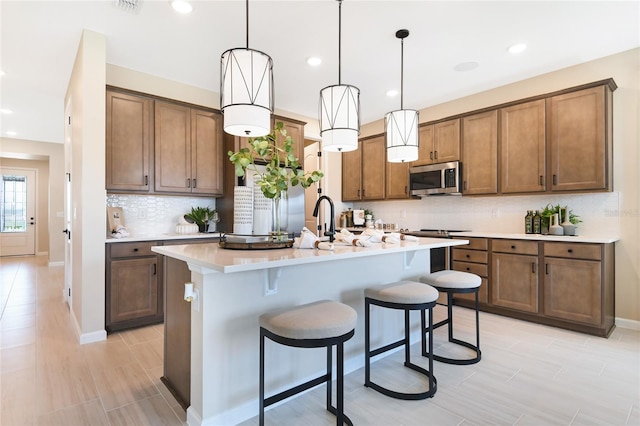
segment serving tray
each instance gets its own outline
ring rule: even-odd
[[[272,236],[266,235],[250,235],[228,234],[221,237],[219,244],[220,247],[225,249],[246,250],[262,250],[273,249],[292,248],[294,240],[290,239],[279,241],[275,241]]]

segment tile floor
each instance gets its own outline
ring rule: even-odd
[[[482,362],[468,367],[435,363],[438,391],[433,399],[418,401],[396,401],[364,387],[362,368],[346,377],[346,411],[356,425],[640,425],[640,332],[617,328],[609,340],[481,313]],[[84,345],[78,345],[66,304],[62,301],[63,267],[48,267],[46,257],[0,258],[0,425],[185,425],[186,415],[161,382],[163,351],[162,326],[152,326],[110,335],[106,341]],[[273,425],[335,425],[335,418],[324,411],[324,389],[318,388],[268,411],[265,421]],[[402,354],[398,352],[374,364],[372,374],[375,380],[406,389],[419,388],[423,384],[402,366]],[[457,313],[463,337],[474,329],[468,309],[458,309]],[[242,424],[258,425],[256,417]]]

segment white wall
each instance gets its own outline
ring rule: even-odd
[[[71,148],[72,218],[71,222],[72,242],[72,309],[78,328],[81,344],[106,338],[104,323],[105,295],[105,249],[104,245],[106,216],[105,199],[105,125],[106,110],[105,75],[106,42],[103,35],[90,31],[83,31],[65,99],[65,106],[70,102],[72,106],[71,119]]]
[[[584,220],[578,231],[582,234],[597,234],[618,235],[622,238],[616,245],[616,316],[623,324],[626,319],[631,321],[630,326],[640,327],[640,176],[639,172],[640,156],[639,144],[640,134],[640,48],[554,72],[421,110],[420,121],[425,122],[528,97],[538,95],[613,77],[619,88],[613,93],[613,138],[614,192],[560,196],[554,195],[495,197],[430,197],[424,199],[398,202],[354,203],[356,207],[370,207],[377,217],[389,222],[398,222],[401,227],[414,228],[465,228],[477,231],[491,231],[522,232],[522,222],[527,209],[543,208],[547,203],[567,205]],[[362,127],[361,137],[383,133],[383,120]]]
[[[61,216],[64,210],[63,196],[64,190],[64,152],[63,145],[59,143],[50,143],[8,138],[0,138],[0,157],[7,158],[21,158],[27,160],[48,160],[47,186],[40,191],[48,194],[47,199],[48,204],[44,215],[40,215],[40,222],[46,225],[48,236],[39,236],[39,242],[43,241],[44,245],[38,245],[37,252],[48,252],[49,263],[59,263],[64,261],[64,235],[62,231],[64,227],[64,218]],[[60,117],[61,123],[64,118]]]

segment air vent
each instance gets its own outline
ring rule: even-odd
[[[117,7],[126,11],[133,12],[137,12],[141,5],[142,1],[143,0],[115,0],[116,4]]]

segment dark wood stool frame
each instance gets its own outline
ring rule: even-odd
[[[478,297],[479,287],[469,288],[444,288],[433,284],[429,284],[440,292],[447,293],[447,318],[433,325],[432,331],[444,325],[448,325],[448,341],[470,349],[476,352],[476,357],[465,359],[457,359],[433,354],[433,359],[444,363],[458,365],[468,365],[478,363],[481,359],[479,324],[479,320]],[[454,338],[453,333],[453,293],[475,293],[475,310],[476,332],[476,345]],[[429,357],[433,353],[432,347],[427,350],[423,337],[422,356]],[[423,336],[430,330],[423,328]],[[437,303],[441,306],[445,304]],[[434,335],[431,332],[430,337]]]
[[[259,420],[260,426],[264,426],[264,411],[266,407],[326,382],[327,387],[326,391],[327,395],[326,409],[336,416],[337,425],[345,424],[353,426],[352,422],[344,413],[344,342],[353,337],[355,330],[349,332],[340,336],[320,339],[293,339],[280,336],[260,326],[260,376],[259,391],[260,395]],[[286,346],[302,348],[314,348],[327,347],[327,372],[323,375],[278,393],[265,399],[264,381],[265,367],[265,337],[275,342]],[[332,346],[336,346],[337,385],[336,394],[336,408],[332,404]]]
[[[410,311],[421,310],[421,324],[422,330],[431,330],[433,326],[433,315],[432,311],[436,303],[435,301],[426,303],[416,304],[411,304],[386,302],[365,296],[365,386],[373,389],[383,394],[397,399],[410,400],[419,400],[433,397],[437,390],[437,381],[432,373],[433,369],[433,362],[434,358],[430,355],[428,357],[429,361],[428,370],[412,363],[410,359]],[[405,359],[404,366],[428,377],[429,381],[429,390],[424,392],[414,393],[407,393],[390,390],[370,380],[370,364],[371,358],[402,345],[405,347]],[[370,343],[370,306],[373,305],[392,309],[403,310],[405,315],[405,334],[404,338],[395,342],[373,350],[371,350]],[[429,310],[428,321],[428,328],[426,328],[425,311]],[[429,339],[429,348],[431,354],[433,352],[432,339]],[[422,338],[422,343],[425,347],[425,338],[423,333]]]

